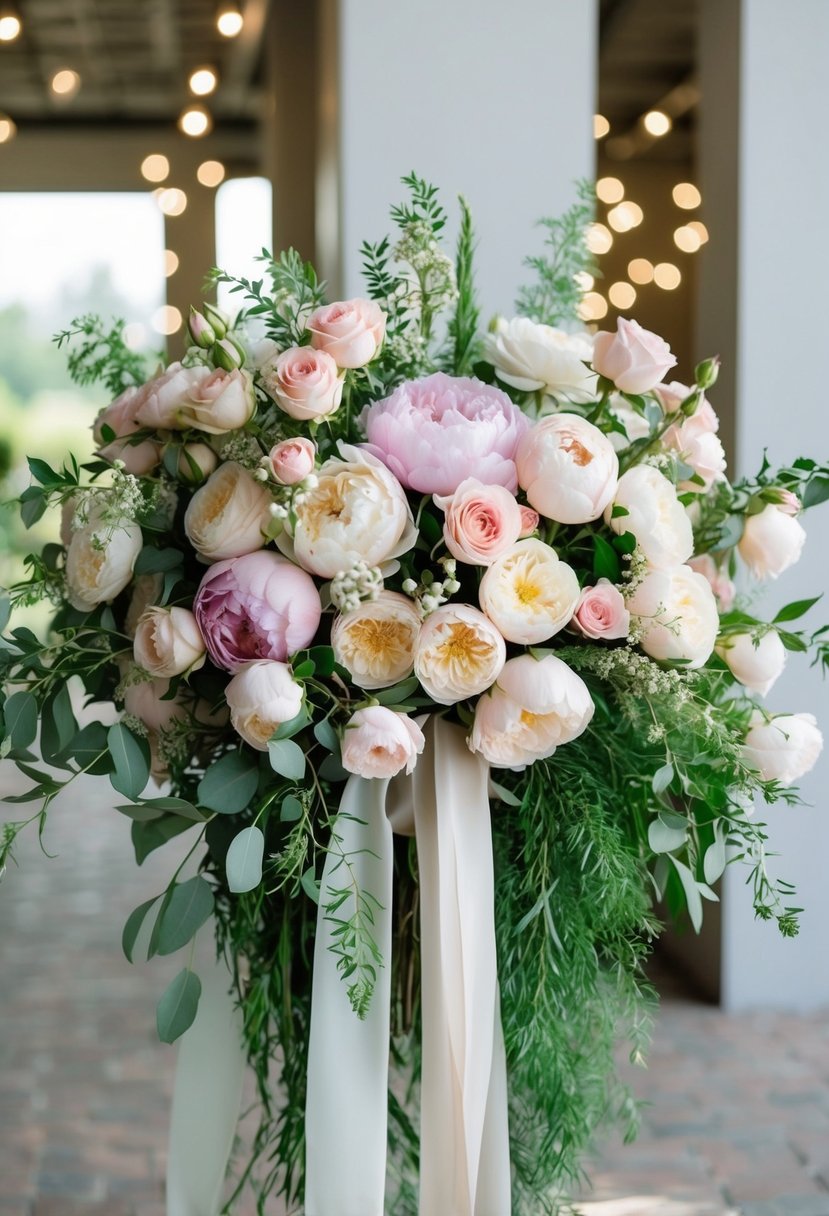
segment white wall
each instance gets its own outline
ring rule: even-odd
[[[799,454],[829,461],[829,417],[823,364],[827,353],[825,292],[829,276],[829,162],[826,127],[829,116],[829,4],[824,0],[744,0],[742,7],[740,111],[737,449],[740,474],[756,472],[766,446],[772,463],[788,462]],[[805,907],[800,938],[784,941],[773,926],[755,922],[739,867],[729,873],[724,902],[723,999],[729,1009],[768,1005],[806,1009],[829,1003],[829,753],[801,786],[812,808],[758,808],[771,827],[770,847],[783,855],[770,863],[776,872],[798,885],[799,903]],[[829,503],[804,516],[809,539],[800,563],[769,588],[759,614],[772,613],[784,602],[815,595],[829,583]],[[768,698],[771,710],[815,712],[829,740],[829,685],[798,656],[790,656],[788,667]],[[812,627],[829,619],[829,594],[808,619]]]
[[[540,216],[560,213],[575,200],[573,181],[594,175],[592,123],[595,101],[596,13],[594,0],[417,0],[409,4],[383,0],[339,0],[340,45],[341,203],[344,292],[361,290],[358,248],[363,239],[375,240],[390,230],[387,208],[403,196],[399,178],[412,170],[438,184],[446,204],[463,192],[471,204],[479,238],[478,275],[485,320],[497,310],[510,311],[520,281],[522,257],[539,249],[542,235],[532,227]]]

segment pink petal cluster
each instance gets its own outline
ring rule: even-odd
[[[582,591],[572,622],[583,635],[594,640],[613,640],[627,638],[630,627],[630,615],[623,596],[618,588],[607,579],[602,578],[595,586],[587,587]]]
[[[99,446],[98,455],[109,461],[121,460],[127,472],[137,476],[146,475],[157,466],[161,458],[161,446],[149,438],[137,443],[129,443],[130,437],[141,429],[137,414],[146,398],[147,386],[128,388],[98,415],[93,425],[93,437]],[[107,442],[103,434],[104,426],[113,431],[115,438]]]
[[[337,409],[342,399],[343,385],[336,361],[325,351],[306,346],[289,348],[259,370],[265,387],[286,414],[298,421],[308,421],[328,416]]]
[[[514,493],[517,487],[515,456],[518,443],[530,423],[504,392],[473,378],[453,377],[440,372],[419,380],[403,382],[389,397],[369,405],[363,417],[369,450],[383,461],[405,487],[422,493],[452,495],[463,481],[473,476],[483,483],[502,485]]]
[[[385,315],[375,301],[360,298],[329,304],[317,309],[307,318],[306,329],[310,332],[312,347],[328,354],[339,368],[350,369],[362,367],[374,358],[383,342],[385,331]]]
[[[519,537],[524,523],[521,510],[513,494],[501,485],[484,485],[475,478],[469,478],[460,484],[452,496],[435,496],[435,503],[445,512],[444,539],[449,552],[459,560],[473,565],[488,566],[513,546]]]
[[[273,475],[277,482],[286,486],[292,486],[306,479],[314,471],[316,456],[316,446],[310,439],[301,436],[296,438],[279,442],[271,450],[268,458]]]
[[[597,333],[594,340],[593,367],[599,374],[612,381],[620,391],[632,394],[640,394],[651,390],[662,381],[665,375],[677,362],[668,345],[661,337],[645,329],[635,321],[620,316],[615,334],[604,331]]]
[[[203,578],[194,603],[194,614],[211,659],[219,667],[235,673],[247,662],[268,659],[284,662],[289,656],[310,643],[316,633],[321,615],[321,599],[311,577],[285,558],[270,551],[258,551],[236,558],[218,562],[211,567]]]

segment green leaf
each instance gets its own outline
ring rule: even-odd
[[[312,659],[306,659],[297,666],[293,668],[293,675],[295,679],[300,680],[308,678],[314,675],[316,669],[316,665]]]
[[[201,811],[186,800],[176,797],[160,797],[149,799],[143,799],[141,805],[160,814],[165,813],[172,813],[195,822],[204,822],[205,816]]]
[[[64,683],[60,688],[50,705],[50,709],[55,727],[58,745],[58,754],[63,753],[73,741],[78,731],[78,726],[73,712],[68,685]]]
[[[598,578],[604,577],[615,583],[619,582],[621,575],[621,565],[619,557],[611,544],[598,534],[594,534],[593,539],[594,552],[593,559],[593,574]]]
[[[43,460],[38,458],[28,457],[27,461],[29,469],[33,477],[42,485],[48,487],[55,487],[63,484],[64,479]]]
[[[611,519],[621,518],[629,515],[630,514],[629,510],[620,504],[615,503],[612,508],[611,513]]]
[[[294,795],[287,795],[282,801],[280,813],[280,822],[294,822],[299,820],[302,816],[303,811],[302,804],[298,798]]]
[[[675,775],[673,764],[667,763],[657,770],[652,779],[652,788],[654,793],[658,795],[667,789],[673,780]]]
[[[670,853],[684,845],[687,834],[687,825],[679,828],[668,825],[659,816],[651,821],[648,830],[648,838],[649,844],[654,853],[660,854],[665,853]]]
[[[320,898],[320,887],[318,882],[315,877],[315,873],[312,866],[304,871],[301,878],[301,885],[306,894],[315,904],[319,904]]]
[[[109,775],[111,783],[116,790],[132,800],[137,800],[149,779],[150,766],[148,749],[144,741],[139,741],[121,722],[109,728],[107,735],[108,748],[115,764],[115,771]]]
[[[227,814],[239,813],[248,806],[256,791],[259,777],[258,763],[242,752],[233,752],[220,758],[207,770],[198,787],[198,800],[200,804],[218,813]]]
[[[112,762],[108,752],[107,729],[101,722],[91,722],[81,729],[74,737],[68,749],[68,753],[82,769],[87,769],[90,765],[89,771],[97,776],[109,771]]]
[[[419,681],[416,677],[412,677],[392,686],[381,690],[373,691],[371,695],[380,705],[394,705],[402,703],[419,688]]]
[[[274,739],[279,740],[290,738],[307,726],[311,719],[304,704],[299,713],[293,718],[279,725],[274,735]]]
[[[801,617],[811,609],[823,596],[819,596],[790,603],[780,610],[774,618],[773,623],[780,623],[792,621]]]
[[[126,958],[130,963],[134,962],[133,953],[140,930],[150,910],[158,901],[160,897],[155,896],[138,907],[127,918],[122,934],[122,948]]]
[[[800,637],[794,633],[778,629],[778,636],[786,649],[793,652],[806,652],[808,649],[807,643]]]
[[[314,662],[316,674],[321,678],[326,678],[332,675],[335,665],[334,653],[332,647],[328,646],[316,646],[309,649],[308,653],[308,657]]]
[[[244,893],[254,889],[261,883],[265,842],[264,834],[258,826],[252,825],[244,829],[235,836],[228,850],[225,863],[228,886],[231,892]]]
[[[11,611],[10,601],[7,595],[0,594],[0,632],[5,629],[9,622]]]
[[[34,695],[27,691],[18,691],[5,700],[3,712],[7,737],[15,750],[25,750],[34,740],[37,733],[38,712],[37,703]]]
[[[335,729],[328,718],[318,721],[314,726],[313,731],[315,737],[321,746],[332,752],[339,752],[340,746],[339,738]]]
[[[120,804],[115,807],[117,811],[136,822],[142,823],[160,819],[164,812],[155,809],[148,805],[140,803],[131,803],[129,804]]]
[[[174,816],[166,816],[160,819],[144,822],[133,821],[131,832],[131,837],[136,857],[136,864],[141,865],[152,852],[186,830],[193,827],[193,822]]]
[[[803,495],[802,499],[804,510],[817,505],[829,499],[829,477],[823,476],[815,476],[808,484]]]
[[[26,493],[20,497],[20,515],[25,527],[30,528],[43,516],[47,508],[48,501],[43,492],[33,487],[37,492],[27,498]]]
[[[165,991],[157,1005],[157,1031],[162,1042],[173,1043],[194,1023],[201,994],[201,983],[197,975],[185,968],[178,974]]]
[[[136,561],[134,571],[136,575],[150,573],[160,573],[171,571],[183,563],[183,555],[179,550],[172,548],[160,549],[149,544],[143,548]]]
[[[706,883],[712,884],[723,874],[727,863],[725,836],[719,821],[714,824],[715,841],[706,850],[703,861],[703,867]]]
[[[496,798],[506,805],[512,807],[520,807],[522,804],[522,799],[512,792],[500,784],[496,782],[490,777],[489,782],[490,789]]]
[[[622,535],[615,537],[612,543],[617,552],[624,554],[632,553],[636,547],[636,537],[631,533],[626,531]]]
[[[301,748],[294,741],[283,739],[271,739],[268,744],[268,750],[271,767],[278,774],[292,780],[301,780],[305,773],[306,763],[305,756]]]
[[[673,865],[680,879],[685,894],[689,915],[694,928],[697,933],[701,930],[703,916],[702,897],[697,883],[689,868],[673,856],[668,859]]]
[[[213,912],[214,899],[211,887],[200,874],[182,883],[176,884],[161,909],[157,929],[157,953],[161,955],[171,954],[188,943]]]
[[[318,770],[320,778],[326,781],[334,783],[345,781],[351,775],[348,771],[344,769],[337,755],[331,754],[324,759]]]

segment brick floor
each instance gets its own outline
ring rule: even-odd
[[[33,834],[20,850],[21,869],[10,868],[0,886],[0,1216],[164,1216],[163,1189],[166,1125],[174,1052],[155,1039],[154,1008],[158,996],[181,963],[173,957],[131,968],[120,953],[120,931],[130,909],[161,889],[183,842],[173,841],[138,869],[130,861],[129,822],[113,812],[106,782],[86,781],[66,802],[53,805],[44,844],[54,858],[41,857]],[[647,1103],[641,1137],[634,1146],[604,1145],[591,1165],[592,1187],[578,1204],[582,1216],[829,1216],[829,1018],[761,1014],[731,1018],[674,992],[665,1000],[647,1069],[628,1070],[638,1097]],[[2,806],[0,819],[21,818],[25,807]],[[233,1216],[252,1216],[252,1201],[239,1203]],[[7,791],[18,775],[2,770],[0,783]],[[270,1205],[269,1216],[281,1216],[279,1206]]]

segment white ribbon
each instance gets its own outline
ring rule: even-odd
[[[410,782],[394,781],[395,827],[406,831],[406,808],[413,805],[420,875],[423,1041],[420,1216],[508,1216],[511,1211],[505,1056],[498,997],[494,925],[494,890],[487,765],[468,751],[462,729],[436,717],[426,725],[427,745]],[[373,932],[385,959],[366,1021],[359,1021],[351,1009],[331,950],[333,925],[325,917],[326,888],[345,886],[337,848],[326,860],[315,950],[306,1119],[306,1216],[382,1216],[386,1163],[388,1055],[393,858],[390,826],[385,811],[387,782],[349,779],[335,828],[344,848],[363,860],[358,882],[381,902]]]

